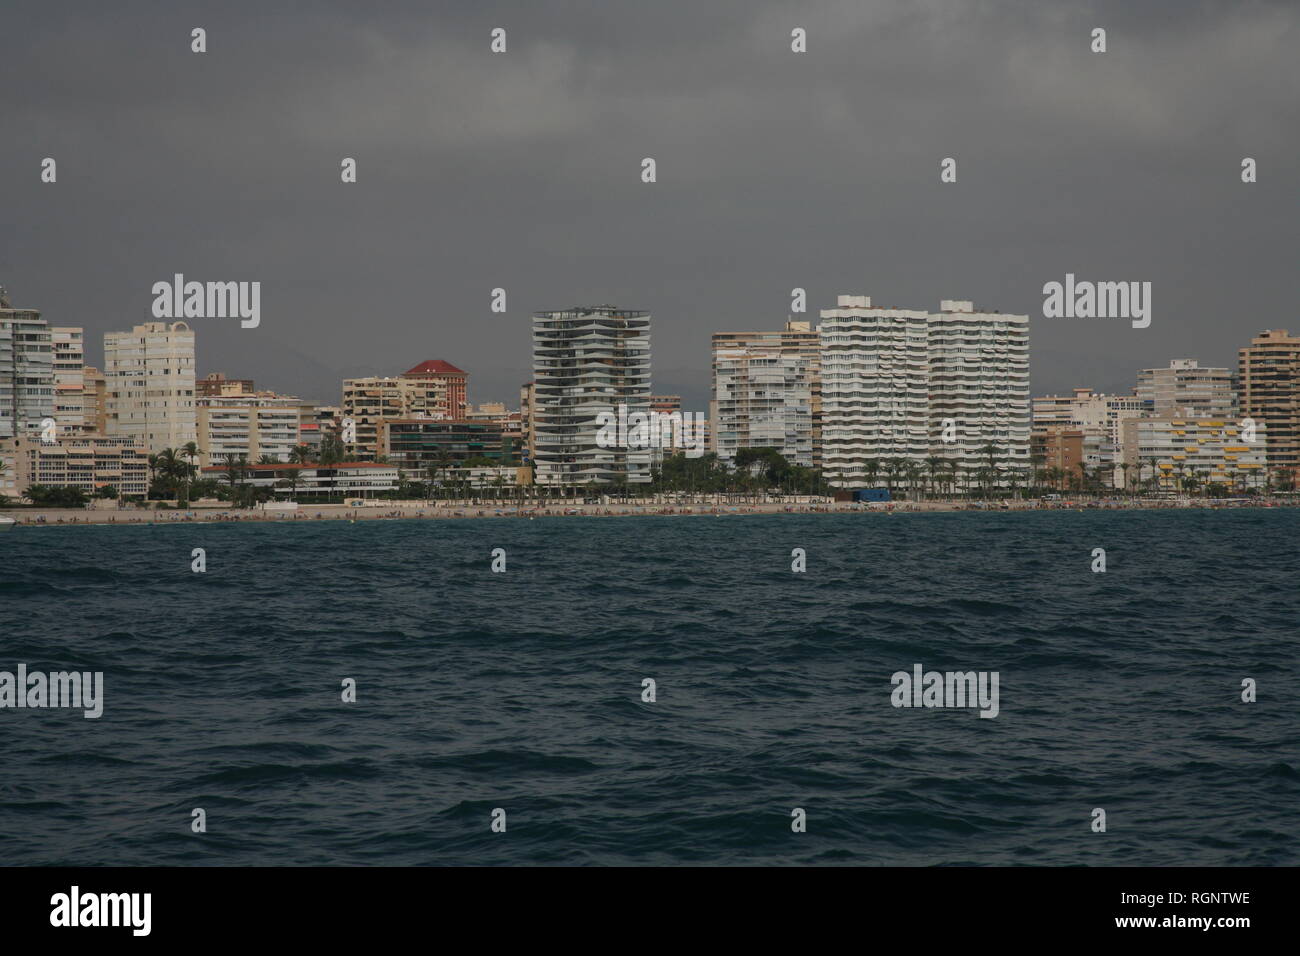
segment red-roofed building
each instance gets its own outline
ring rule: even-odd
[[[427,360],[403,373],[401,378],[434,379],[446,386],[447,418],[460,419],[465,417],[468,410],[467,397],[467,387],[468,373],[443,360]]]

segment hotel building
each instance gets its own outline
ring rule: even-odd
[[[1264,425],[1267,435],[1265,450],[1269,469],[1278,472],[1288,472],[1294,479],[1300,467],[1300,337],[1290,335],[1287,330],[1268,330],[1252,339],[1250,345],[1239,349],[1237,383],[1240,414]]]
[[[598,414],[618,415],[618,405],[626,406],[627,413],[648,413],[651,390],[650,316],[647,312],[626,310],[606,305],[533,313],[533,361],[535,386],[533,448],[538,484],[569,487],[624,480],[630,483],[650,482],[651,450],[598,445]]]
[[[107,435],[114,437],[129,437],[142,440],[152,454],[167,448],[177,449],[198,440],[195,398],[195,334],[185,322],[150,322],[138,325],[128,332],[109,332],[104,335]]]

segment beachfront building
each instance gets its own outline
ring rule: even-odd
[[[650,313],[604,305],[533,313],[533,358],[535,397],[532,409],[533,420],[532,449],[538,484],[573,488],[589,483],[649,483],[652,458],[651,449],[600,446],[598,416],[604,413],[617,417],[623,405],[627,414],[648,413],[651,387]]]
[[[52,327],[51,332],[53,352],[54,396],[54,418],[57,424],[57,434],[61,436],[74,436],[95,432],[93,395],[88,410],[84,356],[84,330],[79,327]]]
[[[128,331],[104,333],[106,391],[106,433],[112,437],[134,438],[143,441],[152,454],[168,448],[178,449],[198,439],[195,399],[195,334],[185,322],[144,322]]]
[[[307,446],[308,454],[313,460],[319,455],[324,437],[330,435],[341,438],[342,407],[338,406],[319,405],[311,402],[303,402],[300,408],[299,435],[299,444]]]
[[[1236,401],[1231,370],[1220,367],[1201,367],[1194,359],[1175,359],[1168,367],[1140,369],[1134,393],[1142,402],[1144,414],[1152,416],[1172,416],[1186,418],[1233,418],[1236,413]]]
[[[397,377],[369,377],[344,380],[341,409],[343,422],[351,421],[354,432],[352,441],[344,441],[350,460],[372,461],[382,454],[383,424],[390,420],[424,418],[434,420],[455,417],[450,414],[448,387],[444,380],[436,376],[401,376]]]
[[[808,320],[787,320],[783,329],[728,332],[714,332],[710,340],[713,358],[712,377],[713,387],[708,419],[719,426],[711,431],[709,450],[722,454],[716,444],[721,431],[718,409],[714,404],[718,397],[718,357],[721,352],[732,350],[759,351],[803,359],[809,394],[808,401],[813,465],[820,466],[821,460],[823,413],[821,367],[821,336]],[[745,430],[741,421],[737,430],[741,433]],[[751,447],[743,444],[738,447]]]
[[[1123,460],[1123,421],[1142,415],[1143,401],[1135,395],[1123,396],[1095,392],[1089,387],[1074,388],[1072,394],[1035,397],[1032,401],[1032,440],[1037,447],[1051,445],[1049,432],[1064,433],[1078,431],[1086,448],[1080,459],[1105,487],[1123,487],[1123,472],[1119,467]],[[1045,460],[1040,448],[1030,455],[1039,469],[1060,467],[1052,461]],[[1047,453],[1046,458],[1061,457]]]
[[[106,435],[107,423],[107,392],[106,379],[102,371],[95,367],[85,366],[83,370],[82,389],[83,418],[87,432],[98,435]]]
[[[1028,316],[976,310],[969,300],[942,300],[939,312],[929,314],[927,326],[930,455],[946,459],[948,468],[971,477],[987,467],[998,474],[990,483],[1005,487],[1014,482],[1023,483],[1030,469],[1031,412],[1029,387]],[[951,426],[955,426],[955,440],[948,441]]]
[[[14,463],[14,482],[18,494],[33,484],[77,487],[92,497],[105,488],[115,489],[119,495],[146,495],[149,481],[148,449],[140,439],[95,435],[58,437],[54,442],[43,442],[36,436],[22,436],[15,440],[6,440]]]
[[[833,486],[854,488],[876,485],[876,477],[894,463],[915,463],[919,468],[929,453],[929,410],[930,392],[927,311],[875,307],[869,296],[839,295],[836,308],[822,310],[819,329],[822,414],[821,460],[824,476]],[[713,416],[715,437],[720,431],[717,416]]]
[[[0,287],[0,439],[40,432],[43,420],[54,417],[55,395],[52,332],[38,310],[13,308],[4,287]]]
[[[1293,480],[1300,477],[1300,336],[1291,336],[1287,330],[1268,330],[1252,339],[1250,345],[1239,349],[1237,378],[1239,414],[1265,426],[1267,437],[1265,449],[1269,471]]]
[[[402,378],[421,380],[439,387],[445,395],[441,409],[442,417],[456,419],[467,417],[470,408],[467,398],[468,373],[442,359],[425,361],[403,373]]]
[[[222,464],[229,456],[244,456],[252,463],[266,456],[287,464],[291,452],[301,441],[301,423],[304,403],[297,397],[278,395],[270,390],[248,394],[211,395],[198,399],[197,414],[199,461],[201,466]]]
[[[364,498],[383,492],[396,490],[399,485],[399,467],[392,464],[350,461],[332,465],[262,464],[250,463],[245,470],[232,472],[229,467],[220,465],[207,466],[200,469],[202,477],[229,484],[233,478],[234,484],[264,489],[298,500],[336,496]]]
[[[441,469],[470,460],[489,459],[501,465],[517,466],[521,461],[522,436],[516,431],[508,431],[500,419],[457,420],[396,419],[384,423],[382,441],[383,453],[391,463],[400,465],[408,472],[425,472],[431,467]]]
[[[733,466],[737,451],[748,448],[773,448],[792,464],[811,468],[813,461],[812,389],[813,370],[807,357],[796,352],[784,353],[776,348],[726,346],[713,352],[713,392],[709,418],[714,424],[711,446],[722,461]]]
[[[1241,430],[1232,418],[1202,419],[1163,415],[1126,419],[1122,425],[1124,432],[1124,461],[1129,465],[1130,481],[1136,485],[1152,481],[1157,491],[1181,492],[1216,482],[1236,487],[1262,488],[1265,478],[1265,429],[1259,429],[1254,443],[1244,440]],[[1185,479],[1190,479],[1195,483],[1188,489]]]

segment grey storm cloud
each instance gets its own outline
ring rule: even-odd
[[[1232,365],[1237,348],[1264,327],[1300,327],[1292,305],[1299,233],[1294,209],[1300,115],[1300,6],[1293,3],[661,2],[649,3],[8,3],[1,15],[0,279],[17,305],[41,308],[52,323],[86,326],[93,361],[102,332],[149,319],[151,284],[180,272],[193,279],[262,281],[262,325],[251,331],[225,320],[197,320],[200,367],[322,400],[336,400],[342,376],[400,371],[424,358],[444,358],[471,372],[471,398],[513,401],[529,375],[531,311],[604,301],[653,312],[656,390],[680,392],[694,409],[707,401],[710,331],[780,326],[795,287],[806,288],[813,314],[843,292],[871,294],[879,304],[932,309],[943,298],[971,298],[984,307],[1031,314],[1033,389],[1127,388],[1137,368],[1181,357]],[[1065,276],[1153,283],[1153,325],[1041,318],[1042,285]],[[1259,161],[1259,183],[1240,183],[1242,157]],[[342,157],[358,160],[358,183],[339,183]],[[939,183],[939,161],[957,159],[958,183]],[[491,28],[507,29],[508,53],[489,52]],[[207,29],[208,53],[190,53],[190,29]],[[493,287],[508,292],[507,315],[488,311]],[[58,183],[39,182],[44,156],[57,158]],[[655,157],[659,182],[640,183],[640,161]],[[1092,28],[1107,29],[1108,52],[1089,52]],[[807,29],[808,53],[789,51],[794,27]]]

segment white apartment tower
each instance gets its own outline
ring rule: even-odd
[[[1028,316],[975,310],[970,300],[942,300],[939,311],[928,316],[930,454],[952,462],[960,472],[971,474],[991,466],[1003,475],[996,482],[1004,486],[1011,475],[1024,482],[1029,469],[1031,417],[1028,346]],[[948,440],[955,425],[955,440]]]
[[[0,440],[39,432],[43,421],[54,416],[54,384],[52,332],[38,310],[12,308],[4,288],[0,286]]]
[[[831,484],[843,487],[864,486],[893,467],[925,466],[928,457],[944,459],[959,473],[972,474],[992,465],[1002,476],[997,483],[1006,484],[1012,471],[1022,478],[1029,468],[1030,410],[1028,367],[1028,316],[977,311],[969,300],[943,300],[938,312],[873,307],[869,296],[839,296],[836,308],[821,311],[822,457],[824,474]]]
[[[651,379],[650,318],[647,312],[626,310],[606,305],[533,313],[533,362],[535,387],[533,453],[538,484],[573,487],[593,481],[600,483],[644,483],[650,481],[651,448],[601,447],[597,440],[600,427],[597,416],[604,413],[619,415],[618,405],[624,405],[628,414],[650,411]]]
[[[195,398],[195,334],[185,322],[146,322],[127,332],[107,332],[104,336],[107,434],[111,436],[136,438],[144,442],[151,454],[167,448],[179,448],[198,439]]]
[[[929,451],[928,312],[874,307],[868,296],[840,295],[836,307],[821,312],[822,472],[831,484],[844,487],[866,486],[889,461],[923,462]]]

